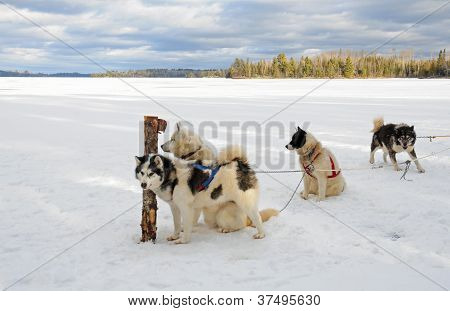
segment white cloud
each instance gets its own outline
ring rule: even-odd
[[[306,49],[303,53],[303,55],[307,56],[311,56],[319,54],[321,51],[321,49]]]
[[[43,49],[33,48],[7,48],[9,47],[1,49],[1,54],[6,56],[6,60],[13,62],[29,62],[33,64],[43,63],[48,61],[49,54],[47,50]]]
[[[155,52],[151,51],[151,46],[139,46],[139,47],[123,49],[106,49],[105,54],[107,56],[123,58],[127,58],[134,57],[140,58],[147,57],[153,54]]]
[[[282,51],[295,56],[342,48],[347,49],[368,50],[391,38],[442,3],[434,0],[420,1],[399,0],[394,3],[386,0],[366,1],[347,0],[338,2],[330,0],[230,1],[193,0],[168,2],[160,0],[88,1],[76,0],[59,2],[57,7],[53,1],[34,1],[20,0],[10,3],[17,10],[68,43],[111,69],[159,67],[224,67],[231,63],[234,57],[269,58]],[[12,68],[25,69],[29,66],[52,71],[76,70],[82,72],[96,71],[100,70],[72,51],[4,6],[0,6],[0,44],[3,48],[0,52],[0,68]],[[450,34],[450,6],[430,17],[391,43],[386,48],[399,50],[411,48],[423,51],[433,51],[448,47]]]

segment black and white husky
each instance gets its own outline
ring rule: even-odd
[[[140,182],[143,189],[150,189],[160,198],[169,204],[173,213],[174,225],[174,232],[167,240],[174,240],[176,244],[190,243],[195,210],[204,208],[213,207],[221,203],[232,201],[245,212],[257,229],[257,233],[253,237],[258,240],[265,237],[261,219],[258,209],[259,188],[255,172],[250,168],[247,158],[240,148],[230,147],[221,151],[216,161],[207,160],[187,161],[180,159],[171,159],[158,154],[152,154],[142,157],[136,157],[136,167],[135,171],[136,177]],[[183,227],[183,235],[180,234]]]
[[[414,146],[416,139],[416,134],[414,130],[414,126],[409,126],[403,123],[399,124],[384,124],[384,121],[382,117],[374,119],[373,136],[371,146],[370,163],[374,164],[374,154],[378,149],[382,149],[384,153],[383,158],[386,163],[388,154],[394,167],[397,171],[401,170],[398,165],[396,159],[396,153],[398,153],[406,151],[414,162],[419,172],[424,173],[425,171],[418,161],[414,148]]]

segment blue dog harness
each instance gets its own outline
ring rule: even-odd
[[[197,186],[197,189],[199,192],[204,190],[207,189],[210,184],[213,180],[215,176],[219,170],[220,169],[220,165],[214,167],[201,165],[202,164],[194,164],[193,167],[202,171],[210,171],[209,175],[210,176]]]

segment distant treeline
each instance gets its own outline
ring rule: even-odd
[[[0,77],[90,77],[90,74],[81,74],[76,72],[72,73],[56,73],[52,74],[38,73],[33,73],[26,71],[1,71],[0,69]]]
[[[304,56],[298,59],[292,57],[288,59],[283,52],[271,60],[265,60],[253,61],[236,58],[228,72],[227,77],[234,78],[382,78],[429,78],[448,77],[449,72],[450,62],[446,56],[446,49],[440,51],[437,58],[425,59],[415,59],[412,52],[403,52],[398,55],[389,56],[373,55],[365,56],[365,52],[359,52],[343,51],[322,53],[315,56]]]
[[[449,76],[450,61],[447,57],[445,48],[439,52],[438,56],[426,59],[415,59],[412,51],[407,51],[394,55],[368,55],[364,52],[343,51],[327,52],[312,56],[302,56],[301,58],[287,57],[284,52],[279,54],[271,60],[263,59],[258,61],[244,60],[237,57],[228,69],[151,69],[118,71],[114,70],[100,73],[85,74],[75,73],[58,73],[54,74],[32,73],[25,71],[0,71],[0,77],[131,77],[154,78],[198,78],[209,77],[246,78],[437,78]]]
[[[57,73],[53,74],[37,73],[32,73],[28,71],[0,71],[0,77],[142,77],[175,78],[191,78],[214,77],[226,77],[228,70],[216,69],[199,70],[191,69],[146,69],[142,70],[114,71],[109,71],[102,73],[83,74],[77,73]]]
[[[114,71],[109,71],[102,73],[95,73],[90,75],[93,77],[131,77],[154,78],[191,78],[214,77],[226,77],[227,73],[227,70],[215,69],[198,70],[194,69],[145,69],[143,70]]]

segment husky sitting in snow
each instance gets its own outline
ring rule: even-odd
[[[170,140],[161,145],[162,151],[173,153],[178,158],[185,160],[216,160],[216,155],[211,144],[207,142],[194,132],[191,125],[183,122],[177,122],[175,131],[172,135]],[[245,212],[241,209],[233,202],[227,202],[203,208],[203,212],[205,223],[212,228],[217,227],[219,232],[227,233],[239,230],[248,226],[253,226],[253,224]],[[278,211],[274,209],[266,209],[259,212],[263,222],[274,216],[278,215]],[[194,224],[198,220],[201,210],[197,209],[194,218]]]
[[[420,173],[424,173],[425,171],[418,161],[414,148],[414,146],[416,139],[416,134],[414,130],[414,126],[409,126],[403,123],[399,124],[384,124],[384,121],[382,117],[374,119],[373,136],[371,146],[370,163],[374,164],[374,155],[377,150],[381,148],[384,153],[383,158],[386,163],[388,154],[390,158],[395,170],[401,170],[398,165],[396,159],[396,154],[405,151],[409,154],[410,158],[414,161],[417,168]]]
[[[152,154],[142,157],[136,157],[136,165],[135,174],[144,190],[150,189],[159,197],[171,206],[174,219],[174,232],[167,240],[175,240],[176,244],[190,243],[195,211],[207,207],[214,208],[217,204],[233,201],[239,209],[245,212],[257,229],[257,233],[253,237],[258,240],[265,237],[261,219],[258,209],[259,188],[255,173],[250,167],[244,153],[238,147],[231,147],[223,150],[219,155],[216,161],[207,160],[203,161],[187,161],[179,159],[173,160],[158,154]],[[180,236],[182,227],[184,233]]]
[[[298,127],[290,142],[286,147],[289,150],[295,150],[299,155],[300,159],[300,163],[306,174],[304,178],[304,189],[301,193],[302,199],[308,199],[309,194],[317,194],[317,201],[324,200],[325,197],[338,195],[343,192],[345,185],[345,181],[340,170],[339,165],[333,153],[326,148],[322,147],[321,143],[311,134]]]

